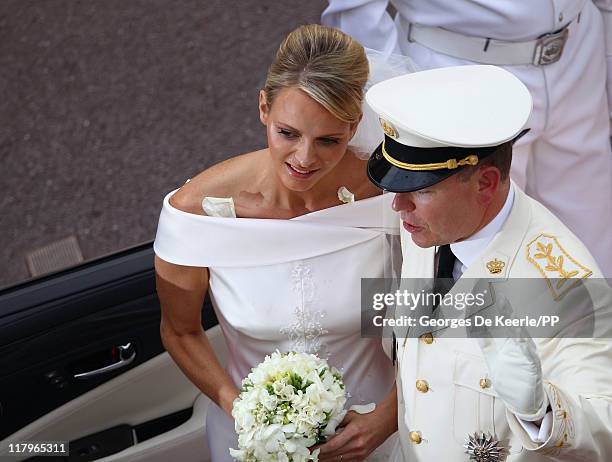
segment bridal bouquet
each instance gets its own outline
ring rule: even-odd
[[[345,415],[344,407],[346,400],[343,380],[339,372],[324,360],[310,354],[290,352],[282,354],[278,351],[267,357],[242,381],[241,393],[234,403],[232,414],[235,420],[235,429],[238,435],[239,449],[230,449],[230,455],[239,461],[248,462],[266,462],[270,461],[293,462],[318,461],[318,449],[310,453],[309,447],[325,441],[324,437],[332,434]]]

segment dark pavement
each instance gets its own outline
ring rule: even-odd
[[[264,147],[266,134],[258,119],[257,98],[269,65],[282,38],[299,24],[318,22],[325,0],[308,1],[136,0],[3,0],[0,4],[0,248],[0,287],[30,278],[24,258],[29,251],[75,234],[86,260],[153,240],[162,197],[204,168],[224,158]]]

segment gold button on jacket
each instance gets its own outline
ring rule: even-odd
[[[422,440],[421,436],[420,435],[417,431],[414,431],[410,432],[410,440],[416,444],[420,444]]]
[[[419,392],[423,393],[427,393],[429,389],[428,383],[424,380],[417,380],[416,383],[416,388]]]

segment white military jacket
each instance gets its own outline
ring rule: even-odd
[[[498,397],[494,386],[487,381],[487,366],[477,341],[472,338],[450,338],[444,328],[435,328],[425,334],[411,338],[412,333],[398,340],[398,419],[401,450],[397,447],[395,460],[460,462],[471,460],[465,451],[466,438],[475,432],[489,433],[508,450],[507,462],[545,461],[612,461],[612,321],[610,304],[608,300],[596,306],[597,335],[592,338],[535,338],[542,368],[545,391],[549,399],[553,417],[552,429],[545,443],[535,443]],[[501,282],[516,278],[537,278],[550,282],[551,300],[572,288],[573,280],[601,278],[601,274],[592,257],[582,243],[547,209],[515,187],[516,193],[511,211],[501,230],[482,253],[455,284],[449,293],[469,292],[476,278],[496,279]],[[436,248],[420,248],[413,243],[409,234],[404,231],[402,238],[404,262],[402,270],[402,278],[433,278]],[[557,286],[558,280],[571,275],[561,291]]]

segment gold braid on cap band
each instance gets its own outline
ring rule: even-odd
[[[446,169],[455,169],[461,166],[468,165],[474,166],[478,164],[479,160],[478,156],[472,154],[458,161],[455,159],[450,159],[445,162],[422,164],[415,164],[402,162],[395,159],[388,154],[385,148],[385,141],[383,141],[382,148],[382,153],[386,160],[393,165],[401,169],[416,171],[422,171]]]

